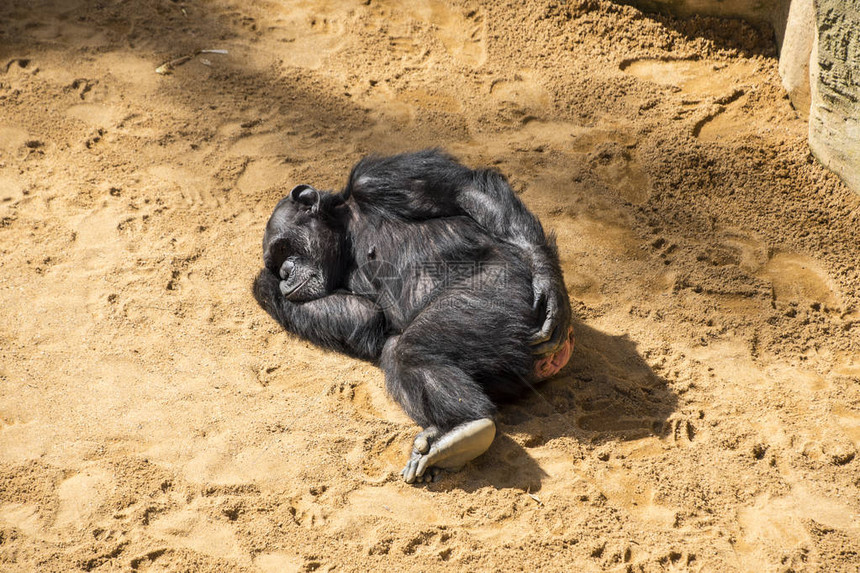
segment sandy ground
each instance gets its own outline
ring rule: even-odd
[[[317,2],[5,0],[0,6],[0,567],[4,571],[306,571],[427,570],[618,571],[856,571],[860,562],[860,200],[811,158],[805,142],[806,129],[781,91],[771,38],[743,24],[717,21],[674,22],[599,0],[447,3],[435,0]],[[381,372],[370,365],[318,350],[285,334],[253,303],[249,285],[259,265],[263,225],[278,198],[298,181],[339,189],[354,161],[370,151],[390,152],[442,145],[473,166],[495,165],[509,176],[523,199],[558,236],[579,341],[571,365],[534,395],[500,413],[500,438],[463,472],[426,487],[406,486],[398,476],[416,428],[383,393]],[[162,76],[156,67],[203,49],[227,50],[227,54],[201,53]]]

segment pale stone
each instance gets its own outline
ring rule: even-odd
[[[811,102],[810,89],[810,59],[816,28],[813,0],[792,0],[786,17],[779,55],[779,70],[783,85],[788,94],[793,106],[801,118],[808,119]]]

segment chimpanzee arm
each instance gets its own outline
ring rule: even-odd
[[[570,308],[558,261],[554,237],[546,235],[539,221],[525,206],[501,174],[493,170],[472,170],[461,165],[449,156],[435,149],[385,158],[366,158],[354,168],[344,195],[353,196],[362,209],[370,209],[386,217],[410,220],[421,220],[440,217],[467,215],[495,238],[513,245],[523,253],[532,270],[535,307],[545,311],[545,321],[532,339],[537,354],[553,352],[565,341],[570,317]]]
[[[453,196],[457,206],[492,235],[518,248],[525,256],[531,267],[534,307],[544,312],[544,322],[532,339],[536,354],[554,353],[567,339],[571,313],[569,300],[563,280],[554,236],[545,234],[540,222],[525,206],[511,188],[504,176],[493,170],[472,171],[472,182],[462,188]]]
[[[300,303],[290,302],[282,295],[279,286],[280,278],[267,269],[262,269],[254,282],[254,295],[259,304],[288,331],[323,348],[334,350],[361,359],[374,362],[378,359],[385,341],[385,324],[384,315],[372,301],[358,295],[335,293],[318,299]]]

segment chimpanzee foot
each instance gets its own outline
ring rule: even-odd
[[[407,483],[420,483],[433,481],[442,470],[457,471],[466,463],[479,456],[487,450],[495,437],[495,424],[490,418],[484,418],[462,424],[443,434],[435,427],[428,427],[416,436],[411,456],[401,474]]]

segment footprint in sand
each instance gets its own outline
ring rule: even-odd
[[[22,464],[43,456],[50,445],[52,437],[49,433],[44,431],[44,427],[35,421],[23,420],[17,419],[0,419],[0,458],[4,463],[15,464]],[[0,371],[0,381],[4,381],[4,374]]]
[[[0,94],[4,95],[9,93],[20,92],[27,92],[33,90],[32,77],[41,72],[40,67],[32,60],[24,58],[17,58],[9,61],[4,66],[0,62],[0,74],[5,71],[0,82]]]
[[[346,454],[345,459],[349,467],[360,468],[363,478],[369,483],[382,483],[401,470],[407,458],[412,435],[398,432],[385,431],[370,438],[359,442]]]
[[[386,394],[380,385],[371,383],[360,382],[356,383],[341,383],[332,390],[333,397],[347,406],[352,414],[358,418],[377,422],[381,420],[407,428],[406,432],[390,429],[383,430],[368,439],[356,441],[355,445],[346,456],[346,460],[350,467],[359,467],[366,478],[373,481],[383,480],[393,473],[400,470],[407,456],[412,435],[417,430],[413,430],[413,423],[403,411]]]
[[[758,272],[769,259],[769,250],[767,244],[757,238],[739,230],[727,229],[719,232],[716,241],[711,244],[704,246],[702,251],[697,255],[697,260],[707,262],[715,266],[734,265],[739,267],[746,272],[753,273]]]
[[[70,6],[70,11],[58,17],[30,23],[27,29],[27,35],[38,41],[75,49],[88,48],[97,48],[110,44],[107,34],[98,26],[76,23],[73,18],[65,17],[80,10]]]
[[[5,171],[0,170],[0,228],[10,225],[17,218],[18,212],[18,208],[32,199],[29,193],[29,189],[23,178],[19,174],[11,172],[11,170]],[[0,158],[2,158],[2,153],[0,153]]]
[[[396,99],[404,103],[412,109],[424,109],[451,114],[459,114],[462,110],[461,102],[451,94],[440,90],[434,90],[413,89],[409,90],[405,90],[396,94]]]
[[[130,215],[128,208],[114,201],[104,200],[102,204],[82,215],[73,226],[75,235],[74,248],[77,260],[75,271],[95,272],[108,266],[116,267],[124,256],[121,240],[123,235],[128,239],[132,232],[144,231],[145,221],[141,215]]]
[[[67,116],[83,124],[84,129],[71,131],[68,135],[70,142],[75,145],[83,144],[88,150],[97,150],[104,142],[111,142],[114,132],[128,115],[124,107],[112,101],[110,91],[103,81],[84,78],[77,78],[63,86],[67,94],[68,107],[64,110]]]
[[[681,93],[691,97],[687,101],[712,97],[719,97],[731,92],[735,86],[742,84],[749,79],[756,70],[757,65],[753,62],[738,61],[730,64],[705,60],[632,59],[623,61],[620,65],[621,70],[638,78],[662,85],[676,86]]]
[[[31,137],[27,131],[17,126],[6,124],[0,124],[0,159],[21,159],[29,153],[28,151],[36,140]]]
[[[757,71],[757,63],[750,61],[739,61],[728,63],[704,60],[633,59],[623,61],[619,67],[622,71],[637,78],[661,85],[672,86],[683,96],[682,105],[679,116],[697,117],[692,129],[693,135],[705,141],[714,141],[749,133],[752,125],[750,120],[742,110],[752,76]]]
[[[695,439],[697,431],[696,427],[690,417],[683,415],[674,415],[663,424],[664,432],[673,443],[678,446],[690,446]]]
[[[805,302],[815,305],[820,305],[827,309],[839,309],[840,303],[832,282],[824,269],[813,260],[800,254],[782,252],[774,254],[760,271],[761,277],[771,281],[775,299],[779,301],[792,302]]]
[[[495,106],[502,119],[507,121],[511,126],[518,126],[529,123],[537,118],[550,107],[551,99],[549,93],[541,84],[534,75],[527,70],[521,70],[512,76],[497,78],[490,83],[489,90],[491,99],[495,102]]]
[[[603,493],[612,503],[626,508],[644,522],[664,527],[673,527],[677,518],[677,509],[659,502],[658,491],[637,478],[624,468],[622,464],[614,458],[610,458],[597,466],[594,477],[589,480],[596,489]]]
[[[62,88],[68,95],[66,113],[69,117],[80,121],[92,128],[111,132],[121,129],[124,134],[145,138],[153,136],[151,130],[137,130],[138,125],[143,121],[139,114],[129,114],[128,109],[121,101],[126,98],[137,97],[144,98],[158,89],[158,75],[153,73],[153,63],[143,58],[122,53],[110,53],[97,56],[93,65],[96,69],[110,70],[111,74],[108,78],[96,79],[89,77],[76,77],[69,79],[67,70],[61,69],[48,69],[41,76]]]
[[[649,198],[651,191],[651,183],[650,178],[639,162],[635,149],[620,144],[614,141],[609,141],[598,146],[597,150],[591,155],[591,162],[593,170],[608,187],[627,201],[633,204],[642,204]]]
[[[173,546],[183,547],[212,557],[231,560],[241,565],[248,566],[251,562],[250,555],[242,550],[238,540],[233,526],[213,521],[205,517],[205,508],[196,507],[178,511],[166,514],[157,518],[146,528],[148,534]]]
[[[0,524],[16,529],[25,535],[32,538],[44,537],[43,521],[39,513],[38,507],[31,505],[15,503],[3,503],[0,507]]]
[[[318,487],[315,486],[300,495],[293,498],[290,502],[291,507],[290,511],[296,524],[308,528],[315,528],[324,526],[328,523],[328,519],[329,512],[327,508],[328,504],[322,503],[319,497],[327,490],[326,486]]]
[[[196,175],[193,171],[179,166],[168,164],[162,164],[147,168],[147,173],[153,177],[155,183],[159,189],[159,194],[169,198],[179,207],[202,209],[213,209],[221,206],[221,200],[211,193],[211,183],[208,178]]]
[[[439,0],[426,0],[422,2],[410,2],[409,5],[416,15],[436,26],[436,35],[443,44],[450,55],[458,62],[464,65],[475,67],[479,66],[486,60],[486,51],[484,38],[485,28],[482,15],[478,10],[472,9],[463,12]]]
[[[342,50],[347,21],[350,17],[350,7],[345,4],[334,3],[312,4],[306,8],[293,5],[285,6],[278,4],[268,5],[266,17],[274,20],[257,22],[252,18],[237,13],[236,18],[247,27],[267,26],[267,35],[284,46],[275,50],[285,66],[315,70],[321,67],[328,56]]]
[[[357,415],[377,420],[385,420],[408,425],[412,423],[400,407],[390,399],[380,385],[369,383],[360,382],[352,384],[342,383],[337,391],[341,397],[346,398],[353,406]]]
[[[244,122],[232,122],[224,124],[218,128],[219,135],[231,141],[226,154],[232,157],[245,157],[257,159],[264,158],[271,158],[283,160],[283,158],[304,159],[305,157],[301,150],[311,147],[302,139],[303,136],[291,131],[253,131],[248,127],[254,122]]]
[[[387,39],[387,56],[393,59],[411,67],[418,67],[423,66],[428,62],[431,52],[427,45],[427,40],[416,32],[413,22],[400,20],[393,18],[398,12],[391,13],[383,12],[379,16],[389,20]]]
[[[277,573],[307,571],[306,564],[306,560],[300,556],[283,552],[261,553],[254,558],[254,566],[264,573]]]
[[[840,429],[844,432],[846,436],[853,444],[856,450],[860,450],[860,412],[852,410],[845,406],[839,405],[835,405],[832,411],[832,415]]]
[[[290,188],[289,184],[294,178],[294,169],[276,158],[264,158],[256,160],[248,160],[242,163],[241,168],[235,171],[235,177],[224,171],[219,171],[218,179],[226,188],[235,190],[245,196],[252,197],[263,197],[263,191],[275,187],[281,187],[283,194]]]
[[[62,482],[57,489],[59,504],[54,524],[58,528],[73,527],[79,529],[94,518],[104,500],[116,487],[113,477],[108,471],[97,467],[90,467]]]
[[[315,437],[295,427],[301,421],[294,418],[284,421],[282,427],[274,426],[269,428],[264,438],[253,444],[242,443],[232,432],[221,432],[193,439],[193,445],[189,446],[187,441],[152,441],[146,449],[146,456],[153,460],[179,466],[184,477],[191,483],[209,486],[244,487],[255,484],[293,483],[305,468],[292,462],[295,452],[306,451]],[[210,381],[204,378],[199,381],[200,391],[211,389]],[[289,430],[289,439],[285,439],[284,434]],[[325,458],[319,463],[329,463]]]
[[[438,531],[431,529],[421,532],[406,542],[401,548],[403,555],[413,555],[418,554],[438,557],[441,561],[448,561],[452,556],[454,550],[453,547],[448,547],[448,541],[451,539],[452,535],[446,531]]]
[[[439,513],[441,507],[425,496],[416,496],[410,490],[405,490],[396,483],[387,483],[378,487],[366,486],[353,491],[349,494],[345,508],[334,514],[331,520],[334,526],[341,526],[354,520],[356,516],[374,516],[396,521],[419,527],[448,525],[450,520]],[[368,536],[368,541],[373,540]]]
[[[608,126],[600,128],[580,126],[572,123],[543,121],[536,119],[532,112],[538,115],[545,93],[540,89],[533,86],[518,86],[518,82],[503,80],[493,84],[490,94],[498,99],[502,117],[520,128],[508,134],[507,146],[519,151],[547,152],[552,151],[578,156],[576,163],[587,163],[588,169],[604,183],[608,191],[633,204],[643,204],[651,195],[652,183],[639,158],[636,135],[626,128]]]
[[[415,18],[430,25],[434,34],[443,45],[450,56],[459,64],[472,67],[480,66],[486,61],[485,27],[483,16],[478,9],[453,7],[440,0],[422,0],[405,2],[401,0],[394,5],[406,11]]]
[[[93,103],[80,103],[69,107],[66,111],[67,115],[84,123],[91,127],[104,129],[113,128],[118,124],[125,115],[124,110],[98,102]]]
[[[735,552],[754,569],[765,570],[767,563],[773,563],[780,559],[787,563],[786,555],[797,552],[805,552],[817,527],[823,527],[836,531],[859,531],[850,507],[834,499],[815,494],[799,483],[794,483],[789,494],[782,497],[773,497],[767,494],[758,497],[752,505],[738,509],[738,519],[742,532],[734,545]]]

